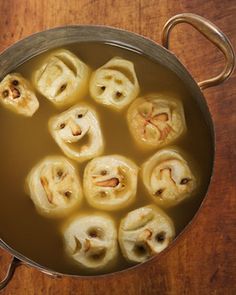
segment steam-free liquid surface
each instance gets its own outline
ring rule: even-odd
[[[87,274],[87,272],[79,267],[65,253],[61,228],[68,218],[58,219],[53,219],[42,217],[37,213],[31,200],[24,190],[25,179],[30,170],[42,159],[49,155],[64,155],[50,135],[48,129],[48,119],[59,112],[48,100],[37,93],[40,105],[39,109],[30,119],[17,115],[1,107],[0,112],[1,139],[0,154],[0,237],[14,249],[36,262],[55,271],[71,274]],[[140,86],[141,92],[139,96],[154,92],[172,94],[180,98],[183,102],[188,132],[173,144],[184,150],[193,160],[193,164],[200,180],[199,186],[195,194],[190,198],[175,207],[165,210],[172,219],[175,225],[177,236],[194,216],[206,192],[211,173],[213,153],[212,138],[209,127],[198,105],[188,92],[185,85],[176,75],[166,68],[144,56],[128,50],[105,44],[91,43],[83,43],[63,47],[74,53],[93,69],[98,68],[114,56],[119,56],[133,61]],[[156,151],[144,152],[139,150],[132,139],[126,121],[126,111],[118,113],[96,103],[87,94],[81,101],[90,103],[96,109],[99,114],[103,134],[106,142],[105,155],[114,154],[119,154],[130,158],[139,166]],[[136,203],[121,211],[107,212],[115,219],[118,228],[120,220],[130,211],[141,206],[153,203],[139,177]],[[31,79],[33,71],[39,67],[40,62],[47,52],[28,61],[14,71],[19,72],[26,78]],[[112,271],[120,270],[131,266],[121,255]],[[90,207],[85,200],[79,210],[81,212],[93,213],[99,211]],[[82,180],[85,164],[76,164]]]

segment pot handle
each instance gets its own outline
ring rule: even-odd
[[[18,258],[14,257],[13,257],[8,268],[5,278],[1,281],[0,282],[0,290],[4,289],[10,281],[12,278],[14,274],[15,270],[21,263],[21,262]]]
[[[226,64],[223,70],[220,74],[215,77],[209,79],[198,83],[199,87],[203,90],[210,87],[217,85],[221,83],[230,77],[233,71],[235,63],[235,56],[233,48],[229,40],[226,36],[221,30],[208,20],[198,15],[190,13],[182,13],[184,14],[179,14],[171,18],[165,25],[162,32],[162,45],[168,49],[169,45],[169,38],[170,32],[174,26],[180,23],[186,23],[192,26],[202,34],[217,47],[218,47],[223,54],[225,58]]]

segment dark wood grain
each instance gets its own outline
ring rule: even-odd
[[[214,176],[207,199],[193,225],[169,251],[154,261],[132,271],[128,271],[118,275],[93,280],[64,278],[60,279],[52,278],[31,268],[23,266],[18,268],[14,277],[2,294],[30,294],[45,295],[49,294],[106,295],[137,295],[182,294],[198,295],[223,294],[230,295],[236,294],[236,150],[236,86],[234,73],[232,78],[222,85],[205,91],[205,95],[213,117],[216,133],[216,160]],[[9,0],[0,2],[0,51],[16,41],[35,32],[60,25],[73,24],[102,24],[114,26],[132,31],[141,34],[159,42],[161,30],[165,22],[173,15],[183,12],[191,12],[199,14],[209,19],[218,26],[226,33],[235,47],[236,43],[236,0],[197,0],[167,1],[141,0],[137,1],[125,0],[116,1],[108,0],[104,1],[94,0],[54,0]],[[173,31],[171,39],[171,48],[180,58],[197,80],[202,80],[219,72],[223,65],[223,58],[219,52],[201,36],[191,28],[186,25],[179,25]],[[0,279],[4,276],[11,256],[0,249]]]

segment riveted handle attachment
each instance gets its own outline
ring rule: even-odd
[[[208,39],[212,43],[219,48],[224,55],[226,63],[224,68],[222,72],[217,76],[198,83],[199,87],[203,90],[210,87],[220,84],[231,76],[235,65],[235,56],[233,48],[229,40],[223,32],[211,22],[201,16],[190,13],[182,13],[184,14],[179,14],[171,18],[165,25],[162,32],[162,45],[168,49],[169,45],[169,36],[171,31],[174,26],[180,23],[186,23],[191,25]]]

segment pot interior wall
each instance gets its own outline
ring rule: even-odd
[[[129,50],[135,54],[141,55],[158,64],[174,73],[182,87],[186,97],[189,95],[190,100],[185,102],[188,110],[196,108],[200,110],[202,114],[202,119],[204,122],[199,122],[199,128],[206,127],[206,139],[208,135],[207,148],[210,159],[209,158],[210,167],[207,173],[207,179],[200,199],[197,200],[197,207],[199,207],[203,198],[206,193],[213,167],[214,153],[214,142],[213,127],[210,115],[204,98],[200,90],[195,82],[180,62],[169,52],[160,46],[140,36],[120,30],[102,27],[97,27],[75,26],[71,27],[55,29],[36,34],[21,41],[14,45],[3,53],[0,57],[0,77],[2,78],[7,74],[31,58],[45,51],[55,48],[62,47],[68,47],[76,52],[76,45],[71,44],[80,44],[80,48],[86,47],[89,43],[93,42],[95,52],[99,51],[99,46],[105,46],[100,44],[112,44],[117,46],[117,53]],[[192,120],[196,126],[193,128],[198,129],[196,118]],[[41,264],[52,269],[53,268],[45,263]],[[186,119],[191,123],[191,116]],[[170,210],[170,215],[175,213]],[[98,66],[94,61],[94,67]],[[194,150],[198,150],[197,145]],[[70,273],[68,270],[64,273]],[[178,231],[182,230],[181,226]],[[63,273],[64,270],[59,271]],[[25,258],[21,256],[20,258]]]

